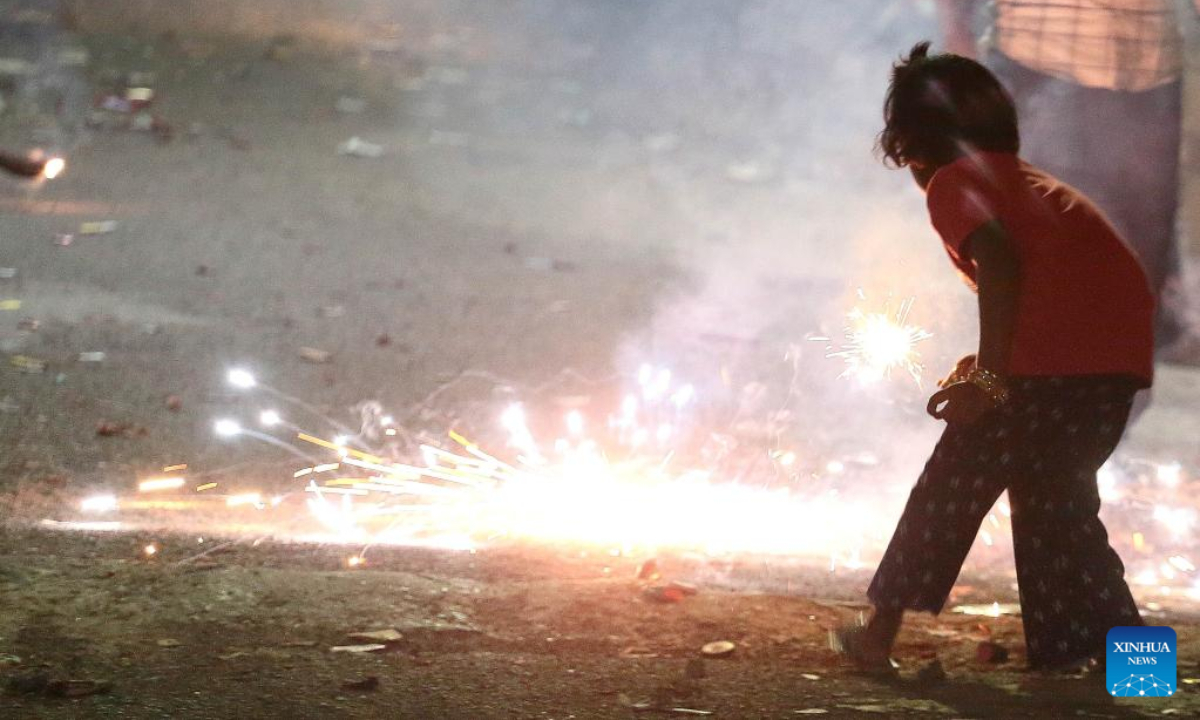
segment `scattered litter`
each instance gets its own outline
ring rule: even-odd
[[[217,656],[219,660],[226,661],[232,660],[241,657],[249,656],[251,653],[239,650]]]
[[[22,301],[15,299],[9,299],[5,300],[0,300],[0,311],[13,311],[20,310],[22,306]]]
[[[1004,615],[1016,616],[1020,615],[1020,604],[995,602],[991,604],[973,604],[959,605],[952,608],[950,612],[969,615],[997,617]]]
[[[714,712],[703,710],[681,707],[673,707],[675,708],[670,708],[668,712],[679,715],[702,716],[708,716],[713,714]]]
[[[146,428],[125,423],[102,420],[96,424],[96,435],[100,437],[115,437],[140,438],[148,436],[149,432]]]
[[[37,332],[40,327],[40,321],[30,317],[25,317],[18,321],[18,330],[25,332]]]
[[[0,654],[0,667],[10,667],[20,665],[22,661],[21,658],[15,655],[7,654]]]
[[[10,267],[0,267],[0,279],[6,280],[15,278],[17,275],[17,269]]]
[[[625,658],[655,658],[659,655],[649,648],[641,646],[632,646],[621,649],[618,656]]]
[[[1009,658],[1009,652],[1007,648],[993,641],[983,641],[978,643],[976,650],[976,660],[982,663],[999,664],[1007,662]]]
[[[652,558],[641,563],[638,567],[636,575],[638,580],[654,581],[661,577],[657,560]]]
[[[803,678],[812,681],[819,681],[821,678],[821,676],[816,674],[810,673],[802,673],[801,676]]]
[[[339,646],[330,647],[330,651],[334,653],[361,654],[378,652],[387,649],[387,646],[383,644],[373,643],[371,644],[366,644]]]
[[[14,355],[10,357],[10,364],[21,372],[29,374],[39,374],[45,371],[47,365],[47,361],[41,359],[23,355]]]
[[[367,676],[359,679],[345,681],[341,686],[343,690],[366,691],[373,691],[379,688],[380,682],[378,676]]]
[[[701,649],[701,653],[706,656],[711,657],[724,657],[730,655],[735,651],[736,647],[735,643],[728,641],[715,641],[705,644]]]
[[[642,594],[643,598],[651,601],[663,603],[677,603],[682,601],[686,594],[680,589],[667,585],[652,585],[643,589]]]
[[[66,247],[72,245],[75,238],[74,234],[66,233],[59,233],[55,235],[55,244],[61,247]]]
[[[112,683],[105,681],[65,679],[55,679],[40,673],[35,674],[15,676],[8,679],[6,689],[9,693],[19,695],[42,695],[50,697],[67,698],[75,698],[104,693],[111,691]]]
[[[160,647],[165,648],[172,648],[181,647],[183,643],[176,639],[171,638],[167,638],[158,640],[156,644]]]
[[[892,710],[888,706],[877,704],[866,704],[860,705],[840,704],[836,707],[854,710],[858,712],[876,714],[888,713]]]
[[[113,233],[119,226],[117,222],[109,220],[110,221],[95,221],[82,223],[79,230],[79,234],[84,235],[95,235]]]
[[[57,57],[57,62],[60,66],[71,67],[83,67],[87,65],[90,59],[89,53],[86,49],[73,47],[60,50]]]
[[[308,362],[316,364],[323,364],[329,362],[331,358],[331,352],[309,347],[301,347],[298,352],[300,358]]]
[[[177,412],[182,409],[183,403],[181,396],[171,394],[167,396],[164,402],[165,408],[172,412]]]
[[[365,141],[356,136],[351,138],[339,146],[338,151],[341,155],[363,158],[368,158],[373,159],[381,157],[384,153],[383,146]]]
[[[155,93],[153,89],[146,87],[128,87],[125,92],[125,99],[129,102],[132,109],[136,111],[144,109],[152,103],[155,97]]]
[[[344,96],[338,98],[335,104],[336,111],[343,114],[360,114],[364,112],[367,106],[367,102],[364,99],[352,97]]]
[[[78,357],[79,362],[84,363],[103,363],[106,359],[106,353],[102,351],[90,351],[88,352],[81,352]]]
[[[404,637],[401,633],[393,628],[371,631],[365,631],[352,633],[347,635],[349,639],[367,643],[393,643],[401,641]]]

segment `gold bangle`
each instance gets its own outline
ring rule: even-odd
[[[981,389],[995,405],[1003,405],[1009,400],[1009,390],[999,376],[988,370],[977,366],[967,374],[965,381],[970,383]]]

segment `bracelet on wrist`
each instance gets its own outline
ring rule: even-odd
[[[1003,380],[997,374],[977,366],[966,375],[964,381],[972,384],[984,391],[994,405],[1003,405],[1009,400],[1009,391]]]

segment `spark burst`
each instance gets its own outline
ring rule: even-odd
[[[853,377],[864,383],[872,383],[891,377],[893,370],[902,369],[920,386],[923,367],[916,345],[932,337],[931,333],[920,327],[909,323],[908,319],[915,299],[909,297],[893,310],[889,301],[880,312],[865,311],[860,305],[847,314],[849,322],[845,329],[843,342],[836,348],[831,347],[827,357],[842,358],[847,365],[841,377]],[[865,294],[859,289],[859,299],[865,301]]]

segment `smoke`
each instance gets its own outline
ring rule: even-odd
[[[599,112],[608,110],[603,103],[638,99],[622,120],[643,136],[663,226],[673,231],[672,258],[687,280],[665,287],[645,328],[631,334],[619,352],[618,367],[630,373],[646,360],[672,367],[696,383],[702,397],[745,415],[748,396],[762,413],[786,409],[789,429],[783,439],[828,454],[866,452],[879,455],[887,472],[907,480],[915,475],[939,427],[923,415],[925,390],[957,356],[973,349],[973,302],[949,267],[926,217],[922,195],[905,173],[887,170],[872,153],[890,64],[915,42],[936,34],[931,4],[916,2],[789,3],[778,0],[745,0],[737,2],[660,2],[640,4],[596,43]],[[920,348],[929,366],[924,391],[901,377],[867,389],[839,377],[842,368],[813,337],[839,337],[848,311],[860,302],[860,288],[871,305],[915,296],[912,320],[936,334]]]

